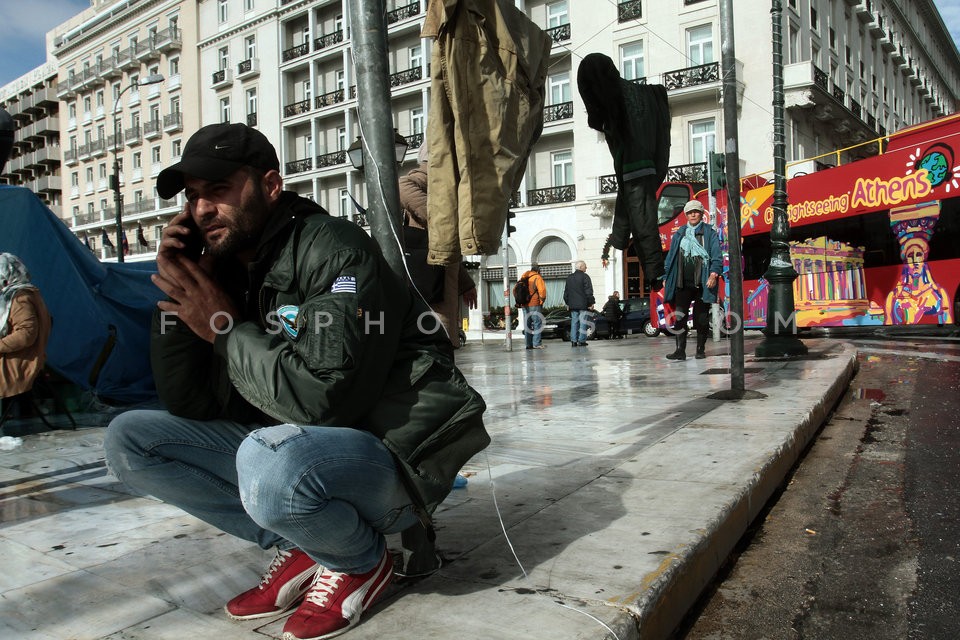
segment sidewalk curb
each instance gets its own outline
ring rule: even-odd
[[[843,350],[835,357],[847,360],[819,401],[795,427],[790,438],[784,441],[775,454],[742,488],[719,516],[703,530],[696,544],[665,557],[657,571],[644,576],[638,588],[639,598],[626,606],[612,627],[620,640],[665,640],[671,635],[699,598],[703,590],[712,580],[734,547],[777,489],[848,388],[857,367],[857,350],[848,344],[843,344]],[[610,634],[605,634],[604,640],[614,640]]]

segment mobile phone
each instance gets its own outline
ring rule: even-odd
[[[191,216],[188,216],[180,223],[191,231],[184,237],[180,238],[186,245],[183,252],[186,257],[194,261],[198,261],[202,254],[204,246],[201,232]]]

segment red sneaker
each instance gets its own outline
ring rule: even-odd
[[[235,597],[226,604],[225,611],[232,619],[245,620],[271,616],[285,612],[299,603],[311,585],[318,566],[309,556],[297,549],[286,551],[277,549],[277,555],[261,578],[259,585]]]
[[[363,612],[371,606],[391,581],[393,573],[393,557],[386,550],[375,569],[362,574],[349,574],[334,572],[322,567],[317,570],[313,583],[300,606],[283,627],[283,640],[321,640],[339,635],[358,623]]]

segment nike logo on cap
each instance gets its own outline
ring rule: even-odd
[[[215,145],[214,150],[220,150],[225,149],[231,147],[228,145]]]

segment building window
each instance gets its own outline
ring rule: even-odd
[[[151,149],[151,158],[152,164],[156,165],[161,162],[161,146],[156,146]]]
[[[644,63],[643,42],[641,41],[625,45],[621,47],[621,73],[623,78],[627,80],[636,80],[645,77]]]
[[[690,163],[702,163],[707,161],[709,152],[715,151],[715,122],[712,118],[708,120],[692,121],[689,125],[690,147]]]
[[[347,189],[343,188],[338,190],[339,208],[339,215],[342,217],[347,217],[350,210],[350,197]]]
[[[226,23],[228,19],[228,0],[218,0],[218,22],[221,24]]]
[[[571,94],[569,72],[563,72],[548,76],[549,96],[549,104],[554,105],[570,102],[572,99]]]
[[[223,47],[218,50],[218,58],[219,70],[223,70],[229,67],[229,47]]]
[[[799,55],[800,55],[799,29],[795,25],[791,24],[789,27],[788,44],[788,63],[795,63],[800,61]]]
[[[564,25],[569,24],[568,3],[566,0],[552,3],[547,6],[547,29],[549,29]]]
[[[408,48],[409,64],[409,69],[421,68],[423,63],[422,47],[420,45]]]
[[[422,108],[413,108],[410,113],[410,126],[412,134],[420,134],[424,133],[424,117]]]
[[[346,150],[348,146],[347,141],[347,132],[345,127],[338,127],[336,132],[337,138],[337,150],[339,151]]]
[[[563,186],[573,184],[573,163],[572,152],[568,151],[560,151],[551,154],[551,162],[554,187]]]
[[[228,123],[231,121],[230,112],[230,101],[229,97],[225,97],[220,99],[219,103],[220,109],[220,123]]]
[[[171,154],[173,158],[179,159],[182,154],[182,139],[176,139],[171,142]]]
[[[254,10],[255,0],[244,0],[244,10],[247,11],[252,11]]]
[[[707,24],[687,29],[687,43],[688,55],[691,65],[696,66],[710,63],[715,61],[713,50],[713,36],[712,25]]]
[[[343,70],[337,70],[335,73],[335,82],[336,90],[341,91],[345,89],[346,83],[345,78],[345,74]]]
[[[179,57],[168,58],[168,65],[169,75],[171,78],[179,75]]]
[[[818,12],[816,7],[811,3],[810,12],[810,16],[811,30],[818,32],[819,30]]]
[[[245,39],[245,46],[246,58],[244,59],[250,60],[256,58],[257,54],[256,45],[256,36],[250,36]]]
[[[252,115],[257,113],[257,88],[251,88],[246,91],[246,110],[247,115]]]
[[[831,27],[829,30],[829,45],[831,50],[836,50],[836,34],[835,29]]]

